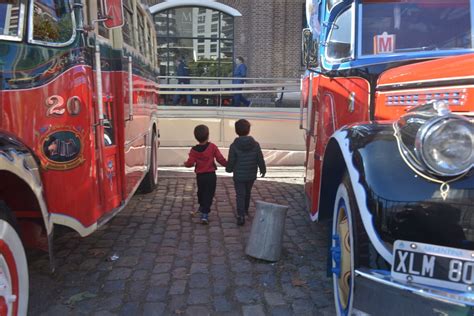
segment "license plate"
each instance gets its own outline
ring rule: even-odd
[[[472,291],[474,287],[474,251],[460,249],[408,241],[397,240],[394,245],[393,254],[394,258],[394,262],[391,273],[393,279],[405,282],[412,282],[432,286],[440,287],[460,291]]]

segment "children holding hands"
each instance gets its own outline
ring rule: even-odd
[[[200,206],[198,211],[191,212],[194,215],[201,212],[201,224],[208,224],[208,216],[213,200],[216,188],[216,165],[215,160],[220,164],[226,168],[226,172],[233,173],[234,186],[236,193],[237,217],[237,225],[241,226],[245,224],[245,215],[248,215],[252,187],[257,177],[257,172],[259,169],[261,177],[265,177],[266,167],[262,151],[259,144],[253,137],[249,136],[251,123],[243,118],[235,122],[235,131],[238,136],[230,146],[229,151],[228,162],[223,156],[216,145],[209,141],[209,128],[205,125],[197,125],[194,130],[194,135],[199,144],[191,148],[188,159],[184,164],[187,167],[195,167],[198,200]]]

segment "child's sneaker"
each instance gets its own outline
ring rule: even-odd
[[[209,223],[208,218],[208,214],[204,213],[202,213],[201,216],[201,224],[206,225]]]

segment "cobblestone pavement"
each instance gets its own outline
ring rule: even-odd
[[[79,237],[76,233],[66,229],[57,230],[55,238],[56,271],[51,275],[47,253],[29,252],[28,257],[30,268],[30,315],[278,315],[334,315],[331,282],[326,276],[327,225],[310,222],[305,211],[301,170],[286,172],[276,168],[270,170],[266,179],[256,182],[252,195],[251,216],[255,211],[254,201],[261,200],[289,206],[285,227],[282,259],[276,263],[268,263],[245,256],[245,247],[251,227],[250,220],[242,227],[238,227],[234,218],[235,196],[231,177],[219,176],[215,202],[212,208],[209,227],[201,225],[197,218],[191,218],[188,213],[197,208],[196,188],[194,174],[180,170],[160,170],[160,185],[152,194],[136,195],[122,212],[98,231],[86,238]]]

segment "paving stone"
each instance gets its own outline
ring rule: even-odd
[[[200,304],[205,304],[210,302],[210,293],[208,289],[190,289],[189,294],[187,301],[187,303],[191,305]]]
[[[232,305],[227,299],[225,296],[216,296],[214,299],[214,308],[216,312],[227,312],[232,310]]]
[[[178,279],[187,279],[189,275],[188,272],[187,268],[183,268],[185,267],[181,268],[177,268],[172,271],[172,274],[173,278]]]
[[[160,301],[164,301],[166,298],[167,290],[169,290],[165,287],[155,286],[153,286],[149,288],[146,298],[146,301],[153,302]]]
[[[191,266],[191,274],[196,273],[207,273],[209,272],[208,267],[208,263],[193,263]]]
[[[209,316],[210,314],[210,312],[208,308],[207,307],[199,306],[191,306],[186,309],[186,315],[191,316]]]
[[[120,257],[115,264],[115,266],[120,267],[131,267],[135,266],[138,262],[138,258],[135,256],[131,257],[131,256],[127,257]]]
[[[125,281],[123,280],[116,280],[114,281],[106,281],[103,287],[103,291],[107,293],[122,291],[125,289]]]
[[[139,313],[139,303],[137,302],[127,302],[129,303],[125,303],[121,309],[120,314],[121,315],[125,316],[134,315],[138,315]]]
[[[198,274],[193,274],[190,276],[190,280],[189,284],[190,288],[208,288],[209,286],[209,276],[208,274],[204,274],[200,273]]]
[[[240,287],[235,289],[235,296],[237,300],[241,303],[245,304],[249,304],[257,302],[260,300],[260,296],[258,292],[255,289],[247,287]]]
[[[142,281],[148,279],[150,272],[146,270],[137,270],[135,271],[134,271],[132,276],[131,279],[135,281]]]
[[[169,263],[160,263],[154,266],[153,273],[159,273],[168,272],[171,268],[171,264]]]
[[[171,298],[167,300],[168,306],[168,312],[173,314],[177,311],[182,311],[186,309],[187,303],[187,295],[170,295]]]
[[[114,268],[108,275],[107,279],[110,280],[122,280],[126,279],[131,275],[132,271],[131,269],[127,268]]]
[[[292,308],[293,310],[296,315],[313,315],[314,313],[314,304],[311,300],[303,299],[295,299],[292,304]]]
[[[277,307],[272,307],[270,311],[270,315],[275,316],[283,316],[294,315],[290,306],[275,306]],[[319,312],[317,315],[320,316]]]
[[[286,303],[284,299],[282,294],[277,292],[265,292],[264,295],[265,301],[266,301],[268,305],[274,306],[281,305],[285,305]]]
[[[170,275],[166,273],[158,273],[160,274],[155,274],[151,275],[150,280],[149,279],[150,284],[157,286],[166,286],[170,280]]]
[[[172,283],[170,288],[169,290],[169,294],[174,295],[179,294],[183,294],[185,291],[187,282],[184,280],[177,280]]]
[[[249,305],[245,306],[242,306],[242,311],[244,316],[265,316],[265,314],[264,309],[262,305]]]
[[[164,303],[145,303],[143,307],[143,315],[146,316],[158,316],[165,315],[165,310],[166,304]],[[134,314],[129,314],[132,315]]]

